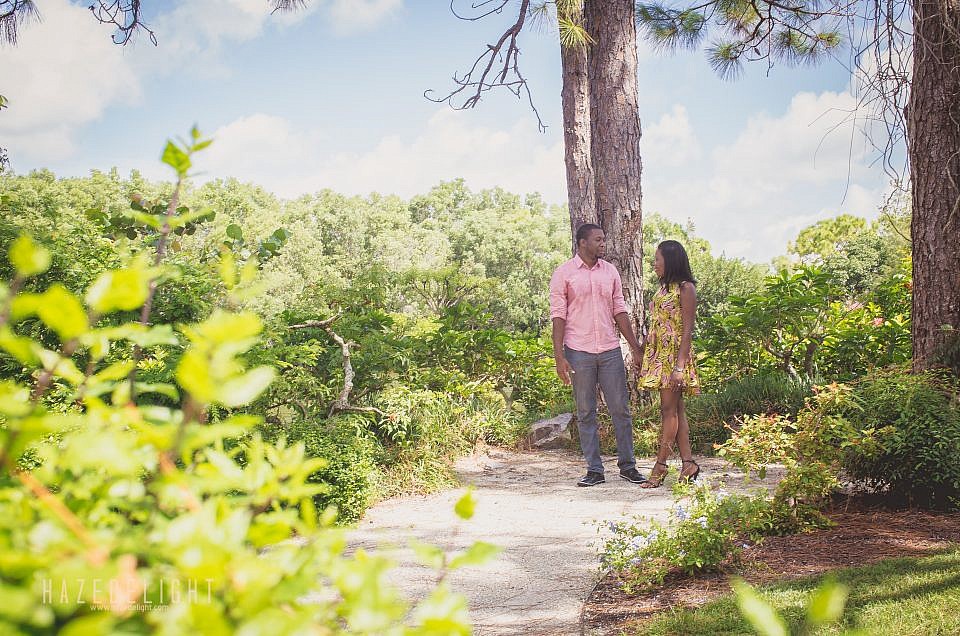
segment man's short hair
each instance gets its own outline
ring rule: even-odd
[[[578,227],[576,234],[576,241],[579,246],[580,241],[587,239],[592,231],[597,230],[603,230],[599,225],[591,223],[584,223]]]

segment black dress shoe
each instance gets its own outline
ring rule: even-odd
[[[635,467],[624,470],[620,472],[620,477],[623,479],[635,484],[641,484],[648,480],[644,477]]]
[[[581,487],[587,487],[596,485],[605,482],[605,478],[603,473],[592,471],[588,471],[586,475],[577,482],[577,485]]]

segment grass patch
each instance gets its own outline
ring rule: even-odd
[[[812,632],[819,635],[841,634],[846,630],[858,630],[872,636],[901,636],[911,634],[947,635],[960,633],[960,546],[945,552],[922,558],[889,559],[866,566],[836,570],[829,574],[849,588],[850,595],[840,623]],[[741,616],[731,595],[696,609],[672,610],[628,633],[655,635],[696,634],[700,636],[755,633]],[[780,611],[788,623],[791,633],[798,633],[804,618],[803,609],[810,594],[827,575],[771,584],[760,588],[763,597]]]

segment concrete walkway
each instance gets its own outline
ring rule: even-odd
[[[371,509],[351,535],[351,546],[385,550],[399,563],[391,579],[413,602],[423,597],[435,580],[435,573],[419,565],[405,543],[411,539],[438,545],[448,551],[464,550],[477,539],[494,543],[504,550],[495,561],[484,566],[460,570],[449,577],[450,586],[467,596],[476,634],[542,634],[578,635],[581,605],[600,576],[597,549],[607,533],[605,522],[639,516],[666,520],[672,500],[669,483],[658,489],[644,489],[619,478],[615,457],[605,458],[608,482],[591,488],[578,488],[575,481],[585,472],[579,455],[566,451],[509,451],[498,449],[457,462],[457,472],[465,484],[473,484],[478,505],[473,519],[461,522],[452,511],[464,488],[423,496],[405,497],[384,501]],[[728,488],[739,490],[743,487],[742,475],[724,471],[725,464],[716,458],[701,461],[704,477],[724,475]],[[776,477],[769,474],[764,482],[753,480],[750,487],[770,484]],[[645,475],[654,461],[641,461],[639,467]]]

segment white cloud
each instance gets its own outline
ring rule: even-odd
[[[426,191],[440,181],[463,177],[474,190],[497,186],[519,193],[540,191],[548,201],[563,202],[566,197],[562,142],[532,131],[528,121],[520,121],[507,130],[469,126],[463,114],[443,109],[430,118],[421,134],[408,141],[397,135],[386,136],[367,151],[350,152],[325,145],[323,131],[300,130],[283,118],[262,114],[251,115],[231,122],[214,133],[215,142],[206,156],[198,158],[199,167],[212,177],[233,176],[258,183],[282,196],[291,197],[325,188],[351,194],[366,194],[374,191],[408,197]]]
[[[386,19],[396,14],[403,6],[403,0],[332,0],[326,12],[336,31],[341,34],[352,33],[369,29],[380,24]]]
[[[645,209],[660,212],[675,220],[693,219],[699,234],[711,240],[715,250],[757,261],[765,261],[785,251],[788,241],[794,238],[799,230],[819,220],[845,212],[874,218],[885,187],[881,174],[867,165],[867,147],[856,125],[848,121],[856,100],[848,93],[797,93],[782,116],[759,113],[750,118],[739,135],[732,143],[714,149],[709,162],[701,163],[698,170],[700,177],[688,177],[689,172],[674,171],[675,179],[669,180],[658,173],[645,188]],[[666,129],[683,129],[678,125]]]
[[[686,108],[676,103],[670,112],[666,113],[657,121],[646,129],[643,135],[641,144],[644,161],[650,165],[679,166],[700,156],[701,152],[700,145],[689,119]]]
[[[118,102],[135,102],[141,95],[140,82],[129,61],[85,8],[72,5],[63,0],[49,0],[40,6],[42,20],[29,23],[21,29],[17,46],[0,47],[0,87],[10,102],[9,108],[0,113],[0,139],[15,161],[38,158],[47,161],[69,156],[74,150],[74,135],[77,128],[101,117],[108,106]]]

